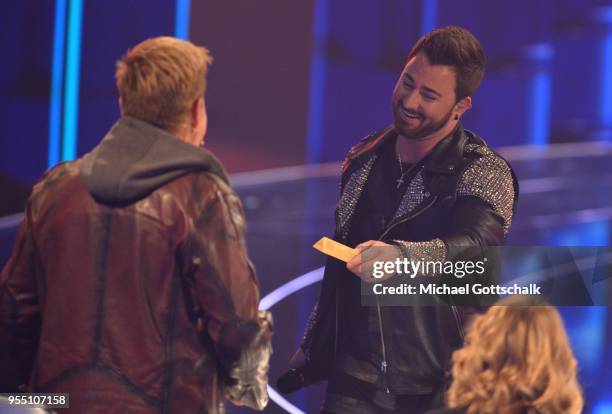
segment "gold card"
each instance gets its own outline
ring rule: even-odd
[[[313,245],[314,248],[320,251],[325,254],[333,257],[345,262],[348,262],[354,257],[358,254],[357,250],[349,247],[327,237],[323,237]]]

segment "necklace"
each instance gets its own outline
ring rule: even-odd
[[[397,184],[396,189],[400,188],[404,182],[404,178],[406,174],[412,170],[412,168],[408,168],[405,172],[403,169],[401,158],[398,151],[397,152],[397,148],[395,152],[399,164],[400,170],[400,176],[396,181]]]
[[[397,184],[396,189],[399,189],[403,183],[404,181],[404,173],[402,165],[401,160],[398,155],[398,160],[400,168],[400,177],[396,180]]]

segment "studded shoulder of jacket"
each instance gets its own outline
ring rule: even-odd
[[[502,218],[505,235],[510,227],[515,208],[516,199],[518,195],[515,190],[517,188],[514,175],[508,162],[485,145],[473,144],[467,144],[464,150],[464,154],[473,159],[461,174],[457,186],[457,197],[466,196],[477,197],[490,205],[496,214]]]

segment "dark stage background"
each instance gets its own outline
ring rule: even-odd
[[[450,23],[466,27],[480,39],[487,55],[487,73],[463,123],[505,154],[515,165],[523,189],[518,213],[510,233],[510,244],[561,246],[607,246],[611,245],[612,197],[612,2],[589,0],[461,0],[256,0],[28,0],[3,3],[0,21],[3,58],[0,67],[0,101],[3,130],[0,145],[0,267],[8,257],[23,204],[33,183],[50,165],[82,155],[95,146],[119,115],[113,76],[115,61],[131,46],[151,36],[177,35],[210,48],[215,60],[210,72],[207,99],[210,125],[206,144],[227,166],[245,205],[250,226],[248,247],[259,272],[263,297],[295,278],[321,266],[324,259],[310,248],[316,239],[331,232],[341,158],[358,139],[391,123],[390,94],[411,45],[423,32]],[[586,413],[612,413],[612,313],[608,307],[578,307],[561,309],[580,365],[580,377],[587,401]],[[296,348],[307,316],[316,299],[318,283],[313,283],[282,300],[287,289],[268,299],[277,320],[271,374],[273,381],[284,369],[291,352]],[[322,397],[322,385],[291,396],[290,402],[304,412],[316,412]],[[266,413],[286,412],[275,402],[271,402]]]

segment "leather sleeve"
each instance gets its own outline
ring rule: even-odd
[[[501,266],[501,250],[497,247],[504,244],[504,229],[502,220],[489,204],[476,197],[462,197],[457,200],[451,214],[451,226],[447,235],[430,241],[420,242],[413,242],[395,241],[403,252],[403,256],[407,257],[411,260],[415,260],[449,262],[484,262],[485,273],[478,275],[478,283],[487,284],[495,284],[499,282]],[[461,322],[464,326],[475,314],[482,312],[497,300],[497,295],[456,295],[451,297],[439,296],[449,304],[459,305],[458,310]],[[450,285],[459,286],[476,282],[473,276],[460,278],[451,276],[438,280],[429,279],[434,283],[445,283]],[[435,278],[443,278],[440,274]]]
[[[497,274],[497,267],[499,263],[499,250],[494,246],[501,246],[504,242],[504,233],[502,221],[489,205],[481,200],[473,197],[463,197],[458,199],[451,213],[451,224],[447,234],[436,239],[420,242],[414,242],[399,240],[394,240],[395,244],[399,246],[403,256],[413,261],[433,261],[437,262],[456,261],[475,261],[483,260],[486,256],[492,271],[488,275],[489,282],[495,281]]]
[[[509,229],[516,208],[518,196],[518,182],[508,163],[485,146],[473,146],[468,150],[479,155],[459,177],[456,193],[456,200],[451,212],[450,227],[444,235],[437,239],[421,242],[410,242],[398,240],[395,242],[414,260],[469,260],[481,253],[476,247],[498,246],[503,245],[505,236]]]
[[[458,199],[453,210],[452,215],[451,227],[448,235],[442,238],[447,247],[446,260],[452,260],[461,257],[461,248],[473,246],[500,246],[504,244],[504,234],[503,221],[488,204],[477,198],[473,197],[463,197]]]
[[[228,393],[232,401],[258,409],[263,409],[268,399],[266,390],[269,359],[271,352],[272,318],[269,312],[258,312],[259,295],[258,284],[254,268],[247,255],[245,243],[245,222],[243,210],[238,195],[218,180],[203,180],[202,192],[207,194],[198,210],[190,247],[192,253],[191,264],[194,268],[193,279],[196,300],[202,311],[206,333],[213,342],[217,359],[228,378]]]
[[[491,204],[476,196],[467,196],[458,197],[451,214],[450,227],[446,235],[434,240],[422,242],[411,242],[395,241],[411,260],[425,260],[463,262],[484,262],[485,273],[479,276],[478,283],[489,284],[495,284],[499,282],[501,266],[501,250],[497,247],[503,245],[505,236],[504,220]],[[496,296],[476,295],[460,295],[447,299],[453,303],[461,305],[469,305],[460,307],[461,316],[463,321],[467,321],[477,312],[481,312],[496,301]],[[444,277],[445,283],[458,286],[474,282],[474,277]]]
[[[40,330],[40,306],[37,291],[36,273],[37,253],[30,229],[29,218],[27,213],[20,225],[12,253],[0,276],[0,364],[2,371],[0,378],[0,392],[17,392],[18,387],[28,382],[35,358]]]
[[[499,249],[485,249],[489,246],[500,246],[504,244],[505,236],[509,230],[516,209],[518,198],[518,182],[509,164],[487,147],[483,146],[469,146],[468,150],[479,156],[461,175],[457,187],[456,202],[452,213],[450,230],[447,236],[443,238],[447,248],[447,260],[468,260],[489,255],[499,256]],[[477,246],[481,247],[482,252],[469,246]],[[489,282],[496,281],[494,276]]]

